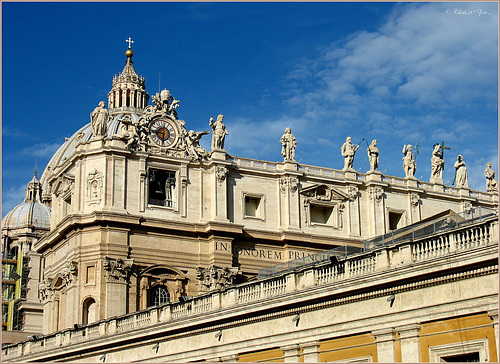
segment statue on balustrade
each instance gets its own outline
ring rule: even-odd
[[[353,163],[355,154],[359,147],[359,144],[356,146],[353,145],[351,137],[347,137],[346,142],[342,145],[341,150],[341,154],[344,158],[344,166],[343,170],[354,170],[353,167]]]
[[[280,141],[282,145],[281,155],[284,157],[284,161],[294,161],[295,155],[295,149],[297,144],[296,139],[292,133],[290,128],[286,128],[284,133],[281,138]]]
[[[224,117],[222,114],[218,116],[215,122],[212,116],[209,121],[209,126],[213,129],[212,140],[212,150],[223,150],[224,146],[225,136],[229,134],[227,129],[223,121]]]
[[[468,175],[467,168],[463,159],[463,155],[458,155],[457,160],[454,164],[455,170],[456,168],[454,181],[457,187],[464,187],[468,188]]]
[[[379,150],[377,146],[377,141],[375,138],[368,147],[367,152],[369,160],[370,166],[370,171],[374,171],[378,168],[379,160]]]
[[[444,169],[444,163],[443,152],[440,144],[436,144],[432,147],[434,148],[432,153],[431,162],[431,177],[430,181],[432,182],[436,180],[437,179],[442,180],[442,173]]]
[[[416,169],[416,163],[414,155],[412,150],[413,146],[410,144],[406,145],[404,145],[403,150],[404,157],[403,158],[403,168],[405,172],[406,178],[414,178],[414,174]]]
[[[493,169],[492,168],[492,163],[487,163],[486,170],[485,168],[484,174],[486,178],[486,190],[489,192],[496,192],[498,191],[498,187],[497,182],[495,179],[495,173]]]

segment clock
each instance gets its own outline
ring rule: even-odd
[[[176,129],[172,122],[168,120],[163,119],[159,119],[151,122],[149,129],[150,131],[150,138],[155,144],[159,146],[168,148],[173,146],[177,140],[177,134]]]

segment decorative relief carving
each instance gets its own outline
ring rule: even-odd
[[[467,201],[465,202],[463,202],[463,208],[464,212],[468,214],[473,210],[473,206],[471,202]]]
[[[359,191],[357,186],[353,186],[351,185],[349,186],[348,187],[348,196],[351,201],[355,200],[358,196]]]
[[[87,186],[87,195],[88,205],[96,204],[100,203],[102,199],[103,189],[103,174],[95,169],[89,173],[86,180]]]
[[[225,181],[227,177],[229,172],[227,168],[225,167],[216,166],[216,176],[219,183],[221,184]]]
[[[411,204],[413,207],[417,207],[420,203],[421,199],[419,194],[417,193],[411,193],[410,198]]]
[[[52,298],[54,294],[54,290],[51,288],[52,284],[52,280],[47,278],[45,279],[39,283],[38,287],[39,291],[40,299],[44,302],[48,300],[53,299]]]
[[[241,267],[224,267],[220,268],[214,265],[211,265],[205,268],[198,267],[196,272],[197,274],[197,278],[202,289],[209,290],[219,289],[228,285],[235,283],[235,281],[241,274]]]
[[[384,194],[384,192],[382,188],[381,187],[369,186],[367,190],[369,194],[370,200],[374,200],[378,203],[380,203],[382,201]]]
[[[111,281],[128,282],[129,275],[131,271],[134,261],[134,259],[130,259],[114,258],[105,257],[103,264],[103,268],[107,273],[107,278]]]
[[[75,181],[75,177],[72,175],[67,174],[63,174],[62,176],[58,178],[54,185],[54,194],[58,197],[64,195],[71,194],[74,189]]]
[[[315,185],[302,189],[300,193],[304,196],[308,197],[312,200],[321,201],[346,201],[349,197],[348,195],[327,185],[321,184],[323,185]],[[351,186],[356,188],[357,191],[357,187]]]
[[[293,193],[294,193],[298,190],[299,186],[299,182],[298,178],[294,177],[290,177],[284,176],[279,178],[280,189],[282,193],[286,193],[287,189],[288,189]]]

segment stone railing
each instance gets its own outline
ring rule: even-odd
[[[276,172],[280,169],[277,167],[283,163],[280,162],[273,162],[233,156],[228,159],[234,165],[241,168],[248,168],[272,172]],[[339,179],[344,179],[346,175],[345,171],[338,169],[301,164],[298,164],[297,171],[302,173],[307,176],[312,176]],[[389,186],[401,187],[406,186],[409,182],[406,178],[381,174],[380,180],[389,184]],[[476,198],[483,201],[495,201],[496,194],[470,189],[468,193],[470,197]],[[464,189],[455,186],[443,185],[443,193],[458,196]],[[427,181],[417,180],[416,182],[418,187],[428,191],[434,190],[435,184]],[[356,179],[362,182],[367,181],[368,174],[355,171]],[[409,180],[413,183],[414,180]]]
[[[107,319],[44,336],[33,337],[29,340],[2,348],[4,359],[17,358],[23,355],[33,354],[59,347],[81,343],[97,338],[123,333],[128,333],[156,324],[169,322],[246,304],[257,303],[262,300],[280,296],[304,289],[380,273],[393,268],[400,269],[405,265],[411,265],[439,258],[498,244],[498,219],[495,215],[486,220],[482,220],[473,225],[459,226],[455,229],[443,231],[411,241],[402,242],[388,246],[381,246],[372,250],[348,255],[336,261],[319,263],[312,266],[301,267],[293,271],[288,271],[283,274],[241,284],[214,291],[180,302],[174,302],[126,315]]]

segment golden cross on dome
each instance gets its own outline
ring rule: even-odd
[[[133,42],[130,36],[129,38],[125,41],[129,43],[129,50],[131,47],[131,43],[134,43],[134,40]]]

